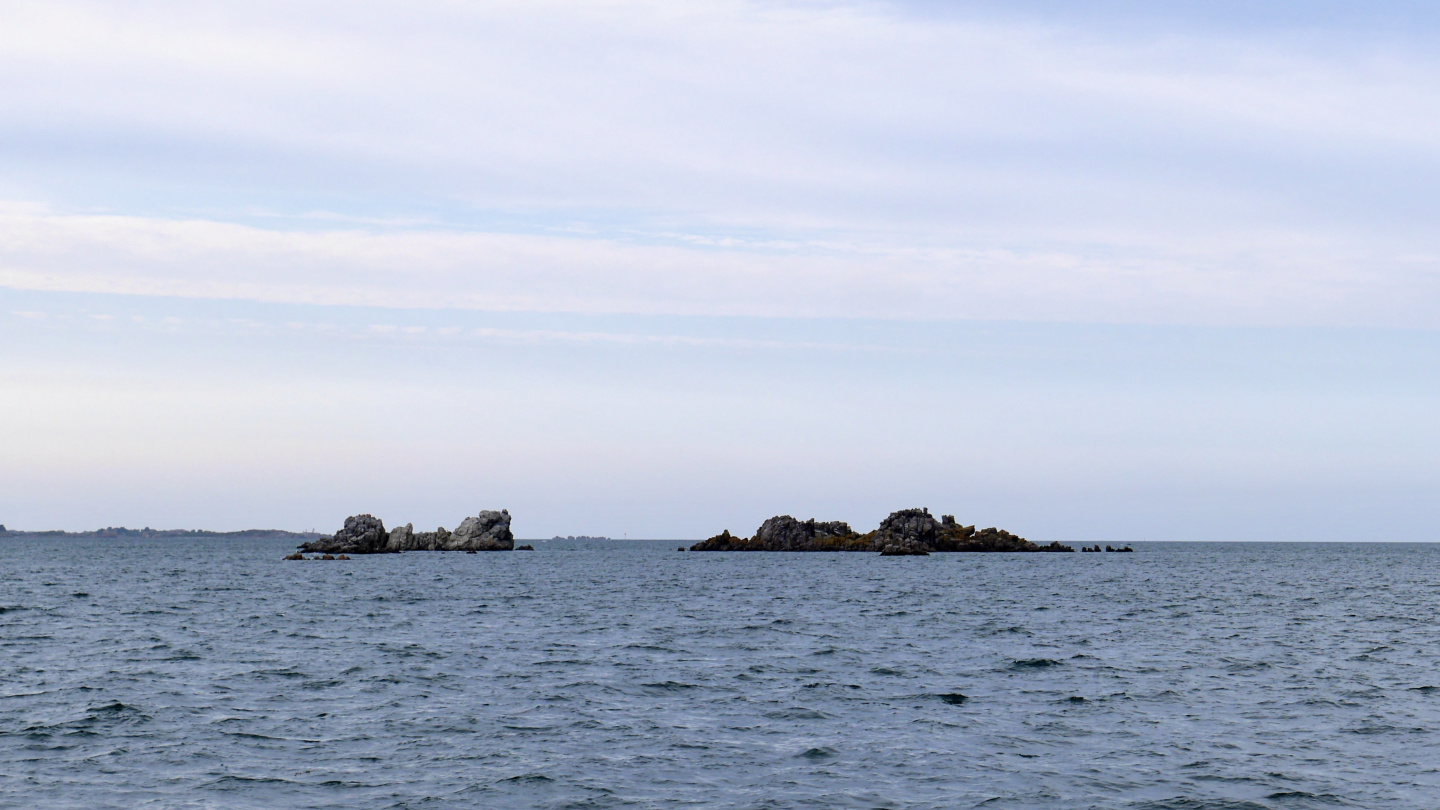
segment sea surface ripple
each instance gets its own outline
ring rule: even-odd
[[[620,808],[1144,808],[1159,810],[1440,807],[1440,546],[1387,544],[1138,544],[1136,554],[941,555],[889,558],[866,554],[678,553],[676,542],[538,543],[535,553],[411,553],[333,562],[282,562],[289,545],[273,541],[102,541],[0,540],[0,806],[36,808]]]

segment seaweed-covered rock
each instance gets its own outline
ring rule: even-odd
[[[833,545],[843,545],[859,536],[846,522],[821,522],[811,519],[802,522],[788,515],[769,518],[760,526],[753,538],[768,550],[789,551],[808,551]]]
[[[726,529],[722,533],[695,544],[689,549],[693,551],[762,551],[766,550],[759,541],[754,541],[750,538],[737,537],[733,535]]]
[[[340,553],[361,554],[381,553],[387,551],[388,535],[381,520],[368,514],[362,514],[346,518],[343,528],[331,537],[323,537],[300,546],[300,551],[313,553],[330,554]]]
[[[930,552],[918,546],[908,546],[897,544],[887,544],[880,551],[880,556],[928,556]]]

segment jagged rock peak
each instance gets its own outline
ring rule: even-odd
[[[894,545],[901,549],[913,549],[918,550],[933,549],[940,534],[950,528],[934,518],[926,507],[900,510],[892,513],[882,521],[876,533],[881,546]]]
[[[511,517],[508,510],[493,511],[487,510],[480,512],[478,516],[467,517],[450,536],[443,547],[448,550],[513,550],[514,538],[510,529]]]
[[[346,518],[343,528],[331,537],[318,539],[304,544],[300,546],[301,551],[316,553],[354,553],[365,554],[385,552],[388,540],[388,536],[383,523],[380,519],[368,514],[362,514]]]

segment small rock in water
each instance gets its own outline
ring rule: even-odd
[[[325,554],[319,559],[326,560],[334,560],[336,559],[333,555],[329,554]]]
[[[529,544],[522,545],[518,546],[513,550],[520,551],[532,551],[534,550],[533,546]]]
[[[301,553],[297,552],[292,554],[285,557],[284,560],[288,561],[299,560],[304,560],[306,559]]]
[[[348,555],[344,554],[340,554],[336,559],[341,560],[349,560],[351,559]]]

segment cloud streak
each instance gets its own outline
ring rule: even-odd
[[[1345,244],[1291,239],[1284,250],[1264,245],[1181,252],[1091,246],[1090,252],[1019,252],[999,247],[922,248],[827,243],[747,248],[548,235],[421,229],[283,231],[225,222],[36,212],[33,207],[0,212],[0,285],[18,289],[434,309],[729,316],[1052,320],[1086,322],[1137,322],[1440,325],[1437,263],[1419,255],[1387,266]]]

